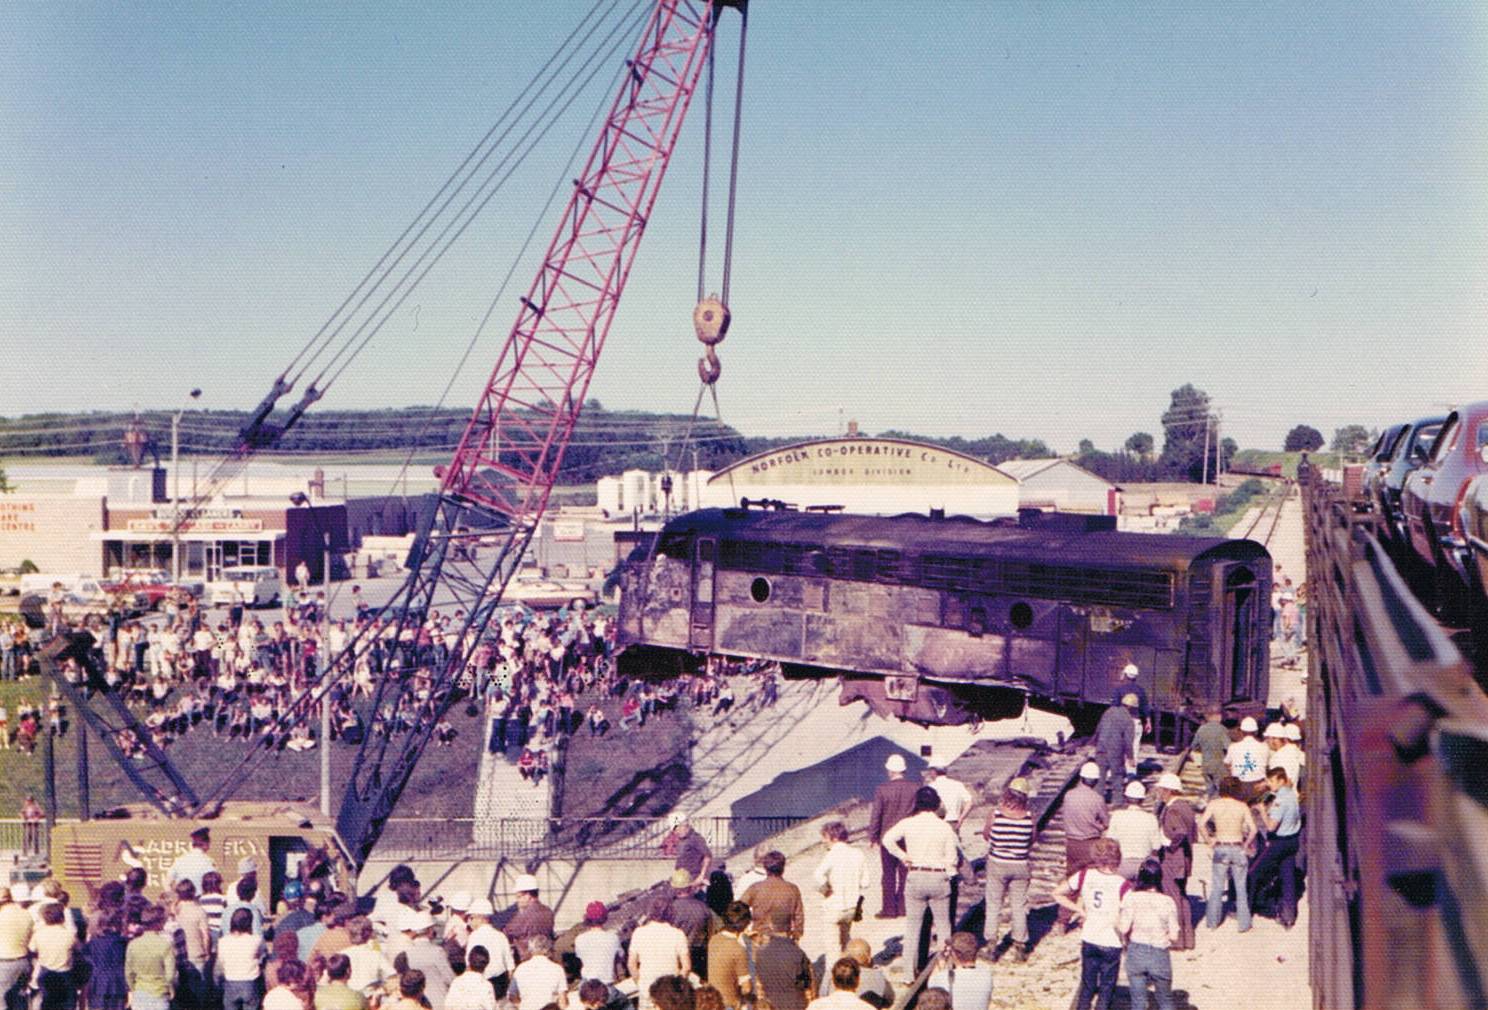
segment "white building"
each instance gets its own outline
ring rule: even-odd
[[[806,442],[760,453],[732,465],[711,476],[702,488],[702,506],[737,506],[741,499],[777,499],[802,509],[814,506],[839,506],[846,512],[885,515],[941,509],[948,515],[967,515],[984,518],[1016,514],[1019,503],[1017,479],[985,461],[933,445],[897,439],[847,437]]]
[[[1018,507],[1071,512],[1117,515],[1119,488],[1114,484],[1066,459],[1056,458],[1029,460],[1011,460],[1000,463],[998,468],[1019,480]]]

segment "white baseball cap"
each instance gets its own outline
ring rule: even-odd
[[[1247,715],[1240,724],[1240,728],[1243,733],[1256,733],[1258,730],[1258,724],[1254,718]]]
[[[471,915],[477,915],[489,917],[494,916],[495,912],[494,907],[490,900],[483,898],[478,898],[472,901],[467,911]]]
[[[902,773],[906,771],[907,767],[905,760],[902,755],[896,753],[891,755],[885,760],[884,768],[888,771],[894,773]]]
[[[1177,792],[1181,792],[1183,788],[1183,784],[1180,778],[1176,774],[1169,772],[1161,775],[1157,782],[1157,787]]]
[[[399,932],[419,932],[433,927],[433,919],[427,911],[405,907],[401,909],[397,921],[397,927]]]
[[[1283,728],[1283,734],[1286,739],[1292,741],[1300,741],[1302,738],[1301,728],[1295,723],[1288,723]]]
[[[1273,722],[1267,725],[1264,731],[1263,736],[1267,738],[1285,738],[1285,731],[1280,723]]]
[[[531,874],[521,874],[516,879],[513,886],[514,890],[519,893],[524,892],[535,892],[539,890],[539,884],[535,876]]]
[[[1144,799],[1146,795],[1146,787],[1139,781],[1134,780],[1125,786],[1124,794],[1128,799],[1139,800]]]
[[[446,903],[451,910],[463,912],[469,910],[472,902],[472,895],[466,891],[457,891],[450,895],[447,899]]]
[[[1130,679],[1135,679],[1139,674],[1139,669],[1135,663],[1128,662],[1123,668],[1122,672],[1124,676]]]
[[[1092,761],[1088,761],[1083,764],[1079,770],[1079,775],[1082,779],[1097,780],[1100,778],[1100,770],[1098,765]]]

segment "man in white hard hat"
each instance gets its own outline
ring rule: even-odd
[[[1247,716],[1241,722],[1240,727],[1243,737],[1231,744],[1226,754],[1226,764],[1231,775],[1241,783],[1243,793],[1242,800],[1248,803],[1264,792],[1267,761],[1270,753],[1269,748],[1257,738],[1258,724],[1254,718]]]
[[[1154,788],[1158,825],[1167,842],[1159,853],[1163,866],[1162,891],[1173,900],[1178,909],[1179,939],[1170,949],[1187,950],[1194,947],[1194,932],[1191,908],[1186,897],[1186,885],[1192,869],[1192,849],[1197,837],[1197,814],[1192,803],[1182,796],[1184,783],[1175,773],[1167,772],[1160,776]]]
[[[1300,732],[1295,724],[1274,724],[1266,730],[1268,735],[1266,741],[1271,750],[1267,760],[1267,770],[1279,767],[1286,771],[1289,783],[1295,787],[1300,780],[1304,758],[1303,750],[1290,738],[1293,733],[1300,740]],[[1275,734],[1270,733],[1274,728]]]
[[[491,923],[495,913],[491,900],[479,898],[471,902],[468,912],[470,929],[465,948],[467,953],[478,945],[488,952],[489,960],[484,976],[492,982],[498,998],[505,995],[515,961],[509,939]]]
[[[1134,880],[1143,861],[1166,845],[1167,841],[1159,827],[1157,817],[1143,807],[1147,789],[1139,780],[1126,783],[1123,794],[1125,801],[1122,806],[1112,811],[1106,836],[1117,841],[1121,849],[1121,861],[1118,873],[1127,880]]]
[[[884,765],[889,778],[876,789],[868,830],[870,841],[880,847],[882,876],[881,881],[882,905],[877,918],[896,918],[905,914],[904,889],[907,870],[902,862],[883,846],[883,838],[894,826],[914,812],[915,798],[918,787],[904,777],[908,767],[903,755],[895,753],[887,758]]]
[[[442,931],[442,939],[447,942],[451,941],[463,949],[469,933],[468,913],[474,897],[467,891],[457,891],[450,894],[445,903],[449,913]]]
[[[1094,761],[1086,761],[1079,770],[1077,784],[1067,792],[1061,806],[1065,832],[1066,868],[1064,879],[1069,879],[1094,863],[1093,846],[1103,836],[1109,824],[1109,810],[1106,802],[1096,787],[1100,778],[1100,768]],[[1062,906],[1057,914],[1057,921],[1061,929],[1067,929],[1071,912]]]
[[[406,941],[402,952],[406,954],[409,969],[423,972],[425,979],[425,994],[434,1008],[443,1006],[448,989],[454,975],[444,948],[434,941],[435,925],[429,912],[419,909],[405,907],[399,911],[397,924]]]
[[[538,882],[532,874],[520,874],[512,885],[516,895],[517,911],[505,928],[506,934],[521,958],[527,957],[529,952],[527,944],[531,937],[541,935],[552,939],[554,935],[554,916],[552,910],[541,903],[538,897]]]
[[[1145,731],[1150,731],[1150,715],[1146,691],[1138,682],[1141,669],[1133,662],[1127,662],[1122,668],[1120,681],[1113,702],[1119,704],[1126,694],[1135,694],[1139,702],[1133,717],[1134,721],[1134,735],[1131,752],[1127,764],[1128,774],[1135,774],[1139,759],[1140,743]]]

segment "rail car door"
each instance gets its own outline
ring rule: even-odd
[[[714,639],[714,594],[716,551],[716,540],[709,538],[699,538],[695,543],[689,641],[690,648],[711,653]]]
[[[1086,615],[1074,612],[1070,607],[1062,607],[1059,622],[1059,640],[1055,678],[1055,691],[1063,697],[1080,698],[1084,689],[1084,678],[1089,622]]]
[[[1235,565],[1225,572],[1220,620],[1222,624],[1221,646],[1218,652],[1222,684],[1226,686],[1230,700],[1254,700],[1256,696],[1258,657],[1258,608],[1261,604],[1258,584],[1252,570],[1244,565]]]

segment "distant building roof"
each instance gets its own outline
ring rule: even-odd
[[[1022,482],[1056,467],[1061,466],[1071,468],[1120,490],[1115,484],[1070,460],[1062,457],[1052,457],[1037,459],[1017,459],[1004,461],[996,465],[999,469]]]

